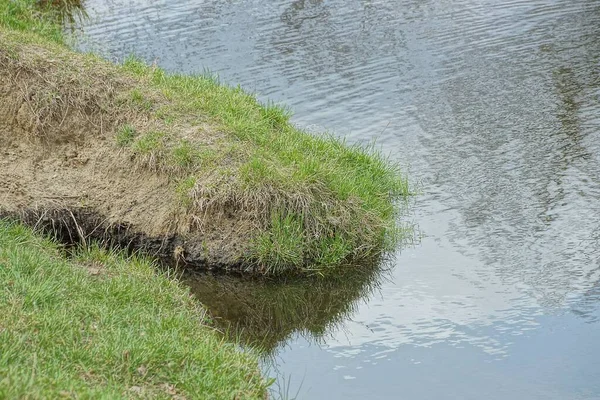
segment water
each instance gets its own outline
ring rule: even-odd
[[[255,283],[216,277],[200,277],[191,285],[222,323],[235,322],[252,341],[261,336],[279,375],[280,391],[300,398],[355,399],[600,399],[600,95],[600,3],[592,0],[503,1],[493,0],[426,1],[312,0],[286,1],[87,0],[86,5],[91,19],[81,26],[88,40],[81,45],[119,60],[132,52],[171,71],[195,73],[210,69],[226,81],[256,92],[261,99],[271,99],[292,106],[297,124],[309,130],[328,130],[360,143],[374,140],[404,166],[420,190],[404,220],[415,223],[424,236],[419,243],[401,249],[388,272],[356,278],[349,285]]]

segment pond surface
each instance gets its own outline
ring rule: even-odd
[[[600,3],[593,0],[518,1],[482,0],[431,1],[307,0],[291,1],[87,0],[90,19],[81,26],[87,38],[81,47],[98,49],[110,58],[120,60],[132,52],[171,71],[198,73],[207,69],[219,74],[223,81],[255,91],[259,97],[289,105],[295,112],[294,122],[311,131],[329,130],[356,143],[374,140],[404,167],[420,192],[412,201],[403,221],[415,224],[423,239],[402,249],[386,272],[349,279],[350,284],[259,283],[201,275],[192,284],[197,295],[220,318],[244,329],[244,337],[262,341],[279,378],[279,394],[314,399],[600,399]]]

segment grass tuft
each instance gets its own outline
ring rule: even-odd
[[[272,129],[279,129],[286,126],[288,124],[292,114],[291,110],[289,108],[282,106],[269,102],[260,109],[260,115],[262,119],[266,120]]]
[[[117,145],[123,147],[131,144],[136,136],[136,131],[134,127],[128,124],[125,124],[118,129],[116,137]]]
[[[257,237],[254,249],[255,253],[251,256],[264,268],[263,272],[266,274],[279,274],[286,271],[289,265],[297,265],[302,264],[303,247],[305,243],[303,221],[302,215],[288,215],[284,216],[278,213],[273,213],[270,229]]]
[[[181,201],[184,206],[187,207],[191,206],[193,202],[193,197],[192,192],[197,183],[197,179],[193,176],[189,176],[183,179],[182,179],[177,183],[176,190],[177,194]]]
[[[131,91],[130,96],[131,103],[136,107],[140,108],[143,111],[149,111],[153,108],[153,104],[150,100],[146,99],[142,92],[138,89],[136,88]]]
[[[138,138],[133,144],[133,150],[134,152],[142,155],[146,155],[150,153],[155,152],[164,148],[165,133],[157,131],[151,131]]]
[[[199,162],[200,154],[196,148],[194,147],[192,143],[186,140],[181,140],[177,146],[173,148],[171,152],[172,162],[178,167],[184,169],[188,169],[192,167]]]

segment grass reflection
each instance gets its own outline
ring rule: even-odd
[[[69,25],[73,26],[77,20],[87,18],[87,14],[84,7],[84,0],[37,0],[38,5],[44,12],[49,11],[55,14],[55,17],[64,25]]]
[[[291,335],[297,332],[310,338],[318,340],[329,332],[355,311],[358,301],[374,293],[386,275],[386,269],[373,262],[372,267],[346,268],[349,272],[335,279],[320,279],[316,278],[264,280],[225,275],[199,274],[187,275],[184,279],[197,299],[208,308],[217,326],[240,339],[243,343],[252,345],[264,351],[265,355],[269,355]]]

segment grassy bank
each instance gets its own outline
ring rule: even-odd
[[[365,259],[394,248],[403,237],[397,226],[397,212],[394,201],[408,194],[407,182],[396,166],[374,150],[350,145],[328,135],[310,135],[291,124],[289,111],[276,105],[259,103],[254,96],[237,87],[230,87],[209,76],[181,76],[130,58],[123,65],[112,65],[92,55],[76,54],[67,48],[59,22],[65,19],[54,11],[40,8],[34,0],[0,0],[0,64],[15,79],[28,79],[27,86],[36,90],[26,100],[31,111],[29,134],[49,142],[61,134],[61,126],[73,116],[64,109],[78,110],[110,140],[111,152],[131,155],[132,164],[123,167],[149,171],[166,178],[177,202],[169,205],[173,223],[166,227],[151,227],[152,231],[181,235],[188,242],[195,231],[211,238],[211,228],[237,246],[224,258],[247,269],[265,274],[277,274],[294,272],[328,274],[349,260]],[[200,247],[210,261],[213,252],[224,252],[223,240],[202,241],[201,246],[182,250],[189,262],[203,257],[196,255]],[[81,128],[90,137],[88,126]]]
[[[68,261],[54,243],[33,234],[28,228],[0,221],[0,356],[0,398],[207,398],[222,399],[245,398],[264,398],[266,386],[259,372],[256,358],[225,342],[205,324],[203,311],[190,296],[188,291],[167,276],[158,274],[150,261],[135,257],[129,258],[93,247],[79,252]]]

